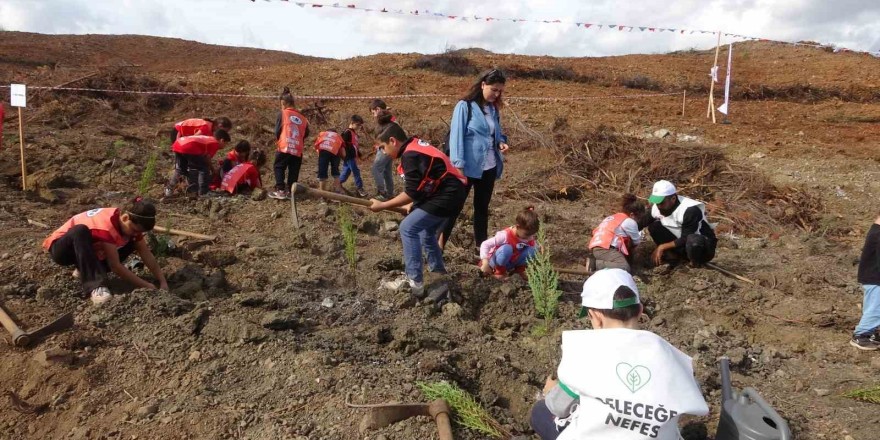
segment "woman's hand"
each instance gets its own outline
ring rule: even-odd
[[[509,145],[506,143],[500,143],[499,146],[499,150],[501,153],[505,153],[509,149]]]

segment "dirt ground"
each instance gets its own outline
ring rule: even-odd
[[[0,439],[142,439],[155,438],[436,439],[434,424],[422,417],[363,434],[356,429],[364,410],[345,406],[345,402],[424,401],[416,382],[450,380],[471,393],[513,435],[531,439],[527,413],[559,359],[560,332],[588,325],[575,317],[578,305],[566,294],[549,335],[536,335],[537,318],[528,287],[518,280],[503,282],[477,277],[467,211],[447,252],[453,301],[441,306],[411,301],[408,294],[378,288],[403,270],[395,215],[353,211],[358,231],[358,268],[349,270],[337,221],[340,205],[308,200],[298,203],[303,228],[292,227],[289,203],[240,197],[162,200],[162,181],[173,166],[165,135],[175,121],[189,117],[226,115],[234,119],[233,144],[243,138],[271,153],[276,100],[154,97],[92,93],[31,92],[24,115],[28,173],[33,191],[22,193],[16,115],[7,109],[0,165],[0,297],[27,328],[34,328],[67,311],[75,311],[76,326],[27,350],[0,343],[0,384],[32,404],[49,404],[42,414],[22,414],[0,398]],[[569,161],[584,147],[576,141],[604,126],[638,148],[617,153],[644,166],[625,184],[642,196],[662,159],[651,148],[696,157],[711,149],[721,170],[702,163],[697,173],[667,177],[696,193],[710,195],[710,217],[722,231],[716,263],[759,282],[747,285],[707,269],[647,267],[651,243],[640,250],[639,274],[648,311],[643,324],[694,357],[696,375],[712,411],[708,417],[688,419],[688,438],[712,438],[717,423],[720,398],[717,358],[731,356],[735,388],[754,387],[788,420],[797,439],[875,439],[879,418],[876,407],[840,396],[848,390],[876,385],[880,357],[846,345],[860,314],[861,292],[854,275],[865,231],[877,214],[880,114],[877,59],[859,55],[752,43],[737,45],[733,56],[737,67],[730,125],[707,123],[705,83],[712,52],[582,59],[516,56],[464,51],[477,67],[568,68],[591,81],[511,79],[508,96],[583,97],[690,90],[684,116],[681,97],[534,102],[511,99],[502,116],[512,147],[492,204],[490,230],[506,227],[523,206],[534,205],[547,227],[553,259],[561,267],[578,267],[584,259],[589,231],[609,212],[628,170],[586,182]],[[420,55],[380,55],[336,61],[146,37],[51,36],[0,31],[0,84],[58,85],[99,72],[70,86],[276,95],[285,84],[298,94],[356,95],[463,92],[472,78],[407,67]],[[147,182],[150,197],[157,201],[162,226],[219,236],[216,242],[173,237],[173,248],[159,258],[172,292],[135,290],[114,279],[114,300],[102,308],[91,307],[68,270],[55,266],[39,246],[49,231],[27,223],[28,218],[56,227],[70,216],[93,207],[121,205],[136,192],[149,156],[158,153],[158,175]],[[441,140],[455,99],[390,100],[404,128],[432,140]],[[366,101],[326,101],[326,122],[316,128],[340,127],[352,113],[369,116]],[[307,151],[300,181],[314,186],[315,156]],[[761,191],[734,194],[730,181],[761,182]],[[622,85],[637,75],[648,78],[652,91]],[[565,276],[564,289],[576,293],[584,279]],[[481,435],[456,427],[456,438],[477,439]],[[270,163],[262,170],[264,183],[272,183]]]

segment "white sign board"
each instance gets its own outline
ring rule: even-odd
[[[11,92],[10,102],[11,106],[16,107],[26,107],[26,86],[23,84],[10,84],[10,94]]]

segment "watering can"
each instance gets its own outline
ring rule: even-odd
[[[740,392],[733,392],[730,379],[729,358],[725,356],[721,360],[722,408],[715,440],[791,440],[792,436],[787,423],[761,396],[754,388],[746,388]]]

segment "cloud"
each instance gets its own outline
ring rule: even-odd
[[[810,40],[837,44],[858,50],[880,51],[880,0],[678,0],[674,2],[595,0],[588,2],[573,0],[527,0],[494,4],[462,0],[429,2],[431,10],[470,17],[468,21],[363,12],[344,9],[297,7],[294,2],[227,0],[155,0],[146,2],[137,0],[105,1],[83,0],[2,0],[0,7],[0,28],[43,33],[141,34],[189,39],[208,43],[247,46],[290,51],[310,55],[340,58],[384,52],[438,53],[449,47],[481,47],[495,52],[561,56],[589,56],[663,52],[693,48],[714,47],[715,35],[640,32],[638,26],[715,30],[789,41]],[[637,26],[632,32],[593,27],[587,29],[569,24],[517,23],[472,19],[478,17],[528,18]],[[425,1],[407,0],[401,1],[363,0],[357,6],[410,10],[427,8]]]

